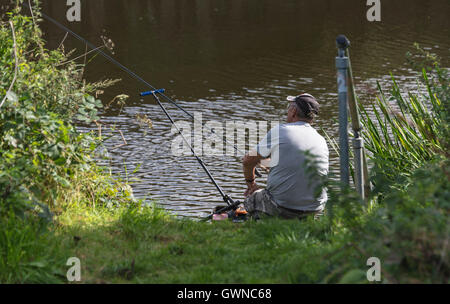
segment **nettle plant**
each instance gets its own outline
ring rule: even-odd
[[[4,17],[9,21],[0,21],[0,95],[2,100],[5,95],[5,101],[0,110],[0,215],[13,210],[16,214],[23,215],[28,211],[38,209],[45,210],[44,214],[49,214],[47,206],[54,203],[57,189],[70,186],[72,177],[77,170],[89,170],[91,163],[90,155],[96,146],[96,138],[90,133],[79,133],[73,123],[75,119],[87,123],[98,120],[98,112],[102,105],[101,101],[93,97],[102,88],[114,82],[87,84],[82,80],[84,67],[69,59],[70,54],[65,54],[62,47],[52,51],[46,50],[41,31],[35,23],[40,14],[36,6],[33,18],[20,15],[20,8],[15,9]]]

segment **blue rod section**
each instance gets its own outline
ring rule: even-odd
[[[140,96],[145,96],[152,95],[157,93],[161,93],[161,94],[165,92],[165,89],[156,89],[158,90],[154,90],[143,92],[140,93]]]

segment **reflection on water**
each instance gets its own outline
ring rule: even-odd
[[[335,38],[338,34],[345,33],[352,42],[352,61],[358,92],[366,104],[372,103],[376,80],[387,85],[390,71],[396,76],[401,84],[410,84],[415,75],[405,64],[405,53],[415,40],[439,55],[447,62],[450,44],[449,21],[450,3],[445,0],[408,0],[382,1],[382,23],[367,22],[365,1],[356,0],[346,1],[318,0],[314,1],[238,0],[189,1],[185,0],[84,0],[81,23],[65,24],[95,44],[100,45],[102,35],[112,39],[116,45],[114,57],[156,87],[164,87],[169,95],[190,112],[202,112],[204,122],[209,121],[284,120],[286,105],[285,96],[306,92],[313,94],[322,104],[322,112],[315,125],[337,137],[337,101],[334,59],[336,55]],[[123,142],[119,133],[106,142],[113,170],[118,173],[131,172],[137,165],[142,164],[137,175],[141,180],[132,186],[137,197],[150,196],[169,209],[181,215],[192,216],[203,215],[222,199],[193,156],[173,157],[170,151],[172,139],[177,135],[170,133],[171,125],[151,98],[140,99],[137,93],[147,89],[101,57],[97,57],[89,63],[86,73],[87,79],[123,78],[121,82],[102,96],[105,103],[123,92],[131,97],[121,113],[118,107],[102,114],[102,122],[116,125],[123,133],[128,144],[116,149],[112,149]],[[239,156],[221,157],[205,157],[204,160],[223,189],[235,199],[242,198],[244,187]],[[65,1],[45,1],[43,11],[61,22],[65,20]],[[44,28],[50,48],[58,46],[65,34],[45,23]],[[153,122],[154,128],[145,132],[136,121],[136,114],[146,114]],[[77,48],[75,56],[82,53],[85,47],[72,38],[65,41],[66,49]],[[181,111],[167,105],[176,121],[188,119]],[[336,155],[332,152],[331,171],[338,172]]]

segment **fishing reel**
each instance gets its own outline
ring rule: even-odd
[[[247,219],[248,212],[241,206],[238,207],[234,209],[229,210],[228,206],[216,206],[213,211],[211,220],[214,221],[231,220],[236,223],[238,223],[246,221]],[[223,211],[223,210],[227,210],[228,211]]]
[[[247,218],[248,213],[244,208],[242,205],[242,202],[238,201],[232,203],[227,206],[223,205],[216,206],[213,211],[211,215],[206,218],[206,220],[218,221],[231,219],[234,222],[244,222]]]

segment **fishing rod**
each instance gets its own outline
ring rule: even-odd
[[[192,147],[185,137],[170,115],[167,110],[161,102],[157,94],[163,95],[166,89],[159,89],[140,93],[140,96],[144,97],[145,96],[152,95],[165,114],[172,124],[176,129],[181,136],[183,140],[189,147],[193,155],[199,163],[206,173],[222,197],[224,201],[228,206],[218,210],[214,212],[207,217],[203,218],[203,220],[208,220],[212,218],[214,214],[219,214],[231,210],[235,210],[242,203],[239,201],[235,201],[229,196],[225,194],[212,175],[209,170],[206,166],[201,158],[197,155]]]
[[[51,17],[41,12],[40,11],[41,16],[61,29],[69,33],[74,37],[80,41],[84,43],[95,52],[101,55],[109,61],[138,81],[149,87],[152,91],[156,91],[156,88],[134,72],[125,66],[109,55],[104,52],[84,38],[74,32],[57,21]],[[185,114],[190,117],[192,121],[197,122],[194,116],[169,97],[163,93],[159,93],[162,97],[174,105]],[[255,167],[255,175],[258,177],[262,177],[261,173]],[[232,145],[237,152],[244,154],[234,143]],[[211,127],[208,131],[218,137],[215,131]],[[22,3],[22,5],[31,10],[33,9],[26,3]],[[226,138],[225,140],[226,143],[230,144]]]

